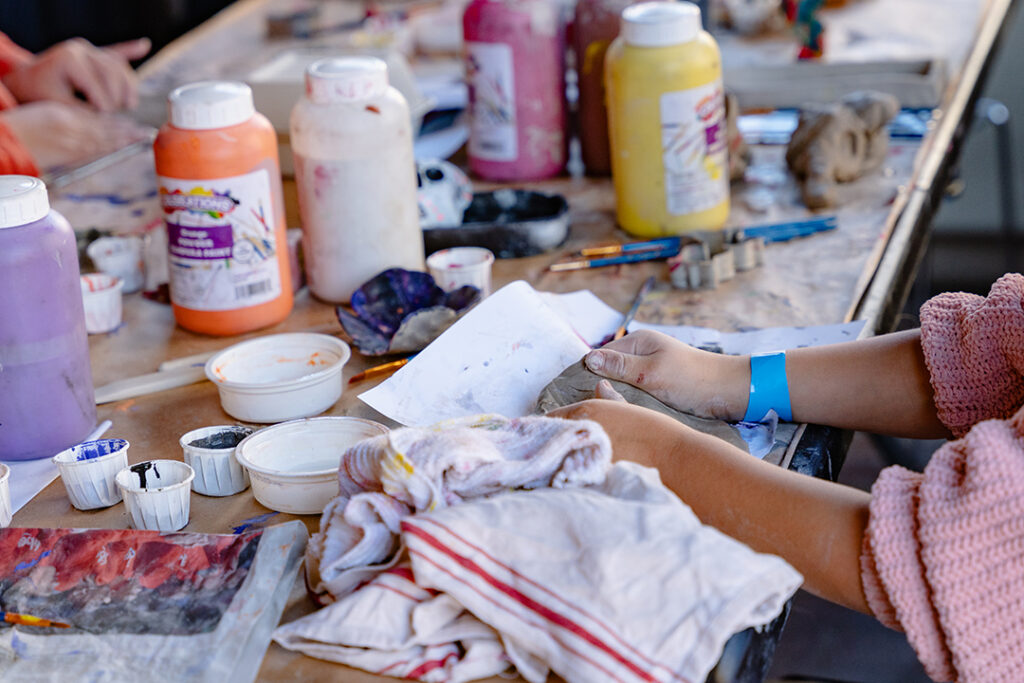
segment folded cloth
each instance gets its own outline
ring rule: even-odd
[[[780,558],[759,554],[702,523],[661,481],[655,470],[620,461],[610,468],[602,483],[585,488],[543,489],[510,492],[406,517],[401,522],[403,554],[398,566],[324,609],[277,629],[274,637],[283,647],[378,672],[430,681],[462,681],[495,673],[511,661],[525,679],[538,683],[545,680],[550,669],[568,681],[630,681],[702,682],[717,661],[729,636],[745,628],[766,623],[776,616],[803,579]],[[457,641],[458,649],[444,650],[445,639]],[[415,579],[403,585],[394,583],[399,576]],[[411,573],[403,571],[408,556]],[[500,642],[505,656],[495,653]]]
[[[448,421],[429,428],[405,428],[356,444],[343,455],[339,469],[340,496],[329,503],[322,514],[319,533],[315,534],[307,547],[306,566],[308,583],[325,603],[342,596],[395,562],[401,519],[411,513],[432,510],[510,489],[579,486],[602,481],[611,459],[611,444],[602,427],[593,421],[537,417],[511,419],[495,415],[480,415]]]

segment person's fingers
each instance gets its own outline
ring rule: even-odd
[[[152,46],[151,42],[149,38],[144,37],[136,39],[106,46],[102,50],[115,54],[127,61],[132,61],[140,59],[148,54]]]
[[[625,353],[610,349],[606,347],[589,352],[584,360],[586,366],[590,371],[607,378],[625,382],[640,387],[644,385],[648,357]]]
[[[131,109],[135,107],[137,89],[135,73],[122,58],[107,52],[97,52],[95,56],[94,65],[100,79],[104,81],[112,97],[112,104],[114,109]]]
[[[80,58],[66,61],[63,65],[70,86],[82,94],[88,102],[100,111],[107,112],[117,108],[116,95],[108,80],[104,78],[102,68],[96,64],[93,55],[84,55]]]
[[[610,400],[620,402],[626,402],[626,399],[612,387],[611,383],[607,380],[600,380],[595,389],[595,397],[601,399]]]

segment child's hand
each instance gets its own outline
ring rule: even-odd
[[[749,392],[749,359],[744,356],[727,356],[695,349],[664,334],[645,330],[630,334],[588,354],[585,359],[586,368],[597,374],[641,388],[668,405],[682,411],[704,417],[732,420],[741,419],[746,409]]]

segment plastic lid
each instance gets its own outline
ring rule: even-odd
[[[178,128],[197,130],[222,128],[243,123],[253,116],[255,112],[251,88],[244,83],[227,81],[204,81],[181,86],[172,91],[168,98],[169,117],[172,125]]]
[[[681,44],[694,40],[702,29],[700,10],[695,4],[688,2],[645,2],[627,7],[622,13],[621,34],[626,44],[642,47],[660,47]]]
[[[49,205],[47,191],[44,183],[37,178],[28,176],[10,175],[0,176],[0,228],[19,227],[36,221],[46,217],[49,212]]]
[[[322,104],[360,100],[383,94],[387,90],[389,83],[386,63],[377,57],[343,57],[322,59],[311,64],[306,71],[306,94],[313,103]]]

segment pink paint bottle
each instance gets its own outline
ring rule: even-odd
[[[75,236],[68,222],[58,212],[50,210],[45,186],[39,179],[23,176],[0,176],[0,460],[27,460],[49,457],[83,440],[95,425],[96,413]]]
[[[521,181],[548,178],[564,172],[567,155],[567,112],[565,98],[564,58],[565,40],[558,6],[549,0],[473,0],[466,8],[463,18],[466,66],[470,97],[470,132],[468,152],[470,169],[481,178],[498,181]]]

